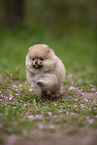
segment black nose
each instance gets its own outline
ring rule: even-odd
[[[38,64],[37,60],[35,63],[36,64]]]

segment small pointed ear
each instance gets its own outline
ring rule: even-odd
[[[46,49],[48,49],[48,52],[52,52],[53,51],[48,45],[44,45],[46,46]]]
[[[54,53],[55,53],[53,49],[51,47],[50,50],[51,51]]]
[[[49,47],[47,51],[50,52],[51,52],[51,49]]]
[[[28,52],[32,49],[32,45],[28,50]]]

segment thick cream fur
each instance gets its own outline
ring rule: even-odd
[[[34,93],[40,97],[43,95],[58,95],[62,94],[62,85],[65,78],[65,68],[62,62],[55,54],[52,49],[49,48],[48,45],[42,44],[38,44],[30,47],[26,56],[26,74],[27,80],[30,85],[31,89],[35,92]],[[39,58],[43,58],[42,67],[43,65],[43,67],[39,69],[33,68],[32,62],[33,64],[33,58],[36,58],[34,57]]]

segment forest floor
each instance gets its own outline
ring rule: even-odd
[[[31,92],[27,91],[29,90],[29,86],[23,81],[13,80],[8,78],[3,81],[2,79],[3,84],[0,81],[0,89],[1,87],[0,94],[0,144],[5,145],[22,145],[20,144],[27,145],[25,144],[34,145],[55,145],[53,144],[60,145],[73,145],[77,144],[82,145],[96,145],[97,143],[97,93],[93,85],[93,88],[91,88],[92,92],[85,92],[81,89],[71,86],[64,86],[63,91],[64,89],[64,94],[61,96],[57,98],[44,98],[38,99],[36,95],[32,96]]]

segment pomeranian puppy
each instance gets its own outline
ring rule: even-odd
[[[26,56],[26,75],[28,83],[29,83],[32,90],[38,97],[40,97],[44,95],[53,95],[57,96],[61,94],[62,94],[62,86],[65,76],[65,68],[61,60],[57,57],[52,49],[50,49],[48,45],[42,44],[37,44],[35,45],[30,47]]]

